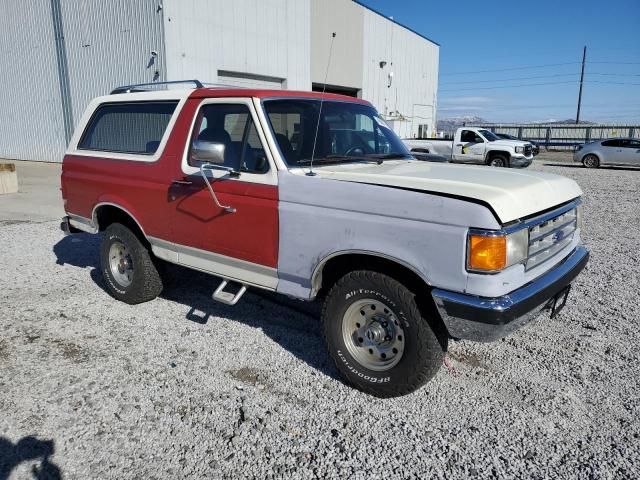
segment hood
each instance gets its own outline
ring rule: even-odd
[[[531,145],[530,141],[518,140],[500,139],[488,143],[487,145],[492,146],[490,147],[500,146],[513,148],[517,146],[523,146],[528,144]]]
[[[402,160],[404,161],[387,161],[380,165],[356,163],[337,165],[316,165],[314,171],[323,178],[396,187],[411,189],[469,198],[488,204],[497,215],[502,223],[510,222],[551,208],[580,196],[582,192],[577,183],[565,177],[549,173],[478,166],[456,165]]]

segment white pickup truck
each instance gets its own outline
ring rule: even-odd
[[[412,152],[421,153],[433,153],[442,155],[448,158],[453,162],[481,164],[499,167],[526,167],[530,165],[533,159],[533,144],[525,141],[501,139],[488,129],[472,127],[461,127],[456,132],[454,140],[436,139],[429,139],[423,140],[409,139],[403,140]]]

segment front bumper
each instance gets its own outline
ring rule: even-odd
[[[510,161],[510,166],[515,167],[527,167],[531,164],[533,160],[533,156],[527,157],[523,155],[512,155]]]
[[[570,255],[552,269],[528,284],[504,296],[495,298],[487,298],[437,289],[431,290],[434,301],[451,337],[486,342],[493,341],[504,337],[535,318],[553,301],[554,297],[568,286],[586,266],[589,256],[588,249],[578,246]]]

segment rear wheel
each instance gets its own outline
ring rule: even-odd
[[[136,304],[151,300],[157,297],[162,290],[163,286],[158,270],[149,251],[135,234],[122,224],[115,223],[106,228],[101,248],[101,268],[109,293],[115,298],[129,304]]]
[[[496,167],[508,167],[509,165],[508,159],[503,155],[499,154],[498,155],[494,155],[489,159],[488,164],[489,166]]]
[[[587,168],[595,168],[599,167],[600,162],[598,157],[597,156],[592,154],[589,154],[584,157],[582,161],[583,165]]]
[[[379,397],[391,397],[403,395],[417,390],[434,376],[442,364],[447,345],[447,337],[439,338],[419,309],[414,294],[398,281],[381,273],[369,271],[355,271],[344,276],[333,287],[326,298],[322,314],[322,328],[327,347],[338,369],[347,382],[366,393]]]

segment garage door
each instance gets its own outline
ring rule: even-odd
[[[284,79],[274,77],[226,71],[218,71],[218,82],[219,84],[236,86],[245,88],[264,89],[283,89]]]

